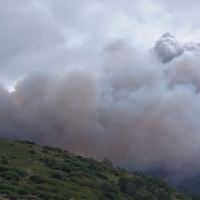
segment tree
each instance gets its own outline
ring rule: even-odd
[[[117,186],[114,182],[110,183],[109,182],[105,182],[102,186],[102,189],[105,196],[112,200],[116,200],[118,196],[119,190]]]
[[[111,160],[107,159],[107,157],[104,157],[103,161],[102,159],[102,163],[108,165],[109,166],[113,166],[113,164]]]
[[[137,191],[135,185],[133,185],[133,184],[129,182],[126,186],[126,188],[125,193],[132,197],[135,197],[137,193]]]
[[[126,177],[120,177],[119,182],[118,180],[118,185],[121,191],[124,192],[126,191],[126,187],[129,182],[129,179]]]

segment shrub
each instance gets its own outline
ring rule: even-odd
[[[33,175],[28,178],[38,184],[43,183],[45,182],[43,178],[41,176],[37,175]]]
[[[48,199],[57,200],[65,200],[65,199],[62,195],[58,194],[56,194],[49,192],[40,191],[38,194],[39,197],[44,200],[50,200]]]
[[[24,141],[18,141],[19,143],[26,144],[36,145],[36,143],[35,142],[31,142],[31,141],[26,140]]]
[[[55,159],[50,157],[46,157],[44,158],[40,158],[40,161],[46,164],[46,166],[52,169],[57,170],[61,170],[58,160]]]
[[[42,153],[49,153],[49,151],[47,150],[42,150]]]
[[[83,157],[78,155],[77,154],[77,158],[82,159],[83,159]]]
[[[20,199],[19,195],[16,193],[10,193],[8,196],[9,199],[14,200]]]
[[[104,174],[100,172],[95,172],[95,175],[102,179],[107,179],[107,176]]]
[[[0,192],[2,190],[6,190],[10,191],[15,192],[15,188],[13,186],[5,184],[1,184],[0,187]]]
[[[55,170],[61,170],[61,166],[57,164],[49,166],[47,164],[47,166],[52,169]]]
[[[106,158],[108,157],[104,157],[104,160],[103,158],[102,163],[109,166],[113,166],[112,161],[108,159]]]
[[[115,176],[120,176],[120,171],[116,170],[117,169],[113,169],[112,172],[113,172]]]
[[[34,150],[29,150],[28,153],[32,154],[36,154],[38,153]]]
[[[17,192],[18,192],[19,195],[25,195],[29,194],[29,191],[27,189],[23,188],[18,188]]]
[[[24,169],[18,167],[16,168],[11,168],[12,171],[16,172],[19,176],[24,177],[28,176],[28,172]]]
[[[94,171],[103,171],[101,167],[100,165],[99,167],[99,164],[92,162],[89,164],[89,169],[93,170]]]
[[[53,158],[49,157],[46,157],[42,159],[42,162],[46,164],[48,166],[55,166],[57,164],[57,160]]]
[[[83,167],[84,163],[82,163],[78,161],[73,161],[72,164],[77,167]]]
[[[24,185],[20,184],[20,186],[15,187],[16,191],[21,190],[19,189],[24,189],[28,191],[28,194],[33,194],[37,189],[35,184],[35,186],[32,184],[28,185],[30,184],[22,184]]]
[[[33,196],[30,194],[26,194],[28,195],[20,195],[20,199],[25,200],[36,200],[36,199],[37,198]],[[42,199],[38,199],[38,197],[37,200],[40,200]]]
[[[54,171],[51,173],[52,177],[53,178],[57,179],[62,180],[63,177],[61,172],[59,171]]]
[[[11,192],[7,189],[0,189],[0,194],[9,194]]]
[[[35,145],[37,144],[34,142],[33,142],[26,140],[25,143]]]
[[[60,167],[62,171],[69,173],[72,171],[70,166],[68,165],[70,164],[63,163],[59,165],[61,166]]]
[[[9,167],[2,165],[0,165],[0,172],[9,171]]]
[[[8,164],[8,160],[6,159],[2,159],[1,162],[3,164]]]
[[[72,159],[66,158],[65,157],[64,162],[68,163],[72,163],[73,161],[70,160]]]
[[[53,148],[48,146],[44,146],[43,148],[47,150],[54,151],[54,149]]]
[[[19,181],[20,179],[19,173],[18,175],[16,172],[12,171],[4,171],[6,172],[2,172],[1,175],[2,177],[8,180],[14,180]]]
[[[115,200],[117,198],[119,191],[119,190],[116,184],[107,182],[106,182],[102,185],[102,189],[105,196],[112,200]]]
[[[60,148],[54,147],[53,146],[53,151],[55,151],[59,153],[63,153],[63,152]]]

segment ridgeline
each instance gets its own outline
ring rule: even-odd
[[[111,161],[106,158],[101,162],[99,162],[91,158],[87,158],[81,157],[55,147],[44,146],[44,147],[35,144],[35,143],[27,141],[14,141],[0,140],[0,199],[9,199],[48,200],[52,199],[53,200],[200,200],[200,196],[196,194],[185,194],[180,192],[173,188],[160,178],[154,178],[138,172],[131,174],[123,169],[113,167]]]

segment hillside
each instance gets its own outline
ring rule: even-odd
[[[67,200],[71,199],[78,200],[163,200],[196,200],[200,199],[199,195],[186,195],[179,192],[159,178],[153,178],[138,172],[131,174],[121,168],[112,168],[112,162],[105,158],[103,162],[101,163],[91,158],[84,158],[70,153],[54,147],[40,146],[28,141],[14,141],[0,140],[0,189],[1,199],[30,199],[34,200],[38,199]]]

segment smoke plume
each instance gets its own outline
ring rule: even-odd
[[[10,92],[1,84],[0,89],[0,137],[15,140],[30,140],[39,144],[56,146],[84,156],[93,157],[100,160],[105,156],[112,160],[116,166],[121,166],[129,170],[148,170],[158,166],[163,166],[166,171],[173,171],[180,170],[182,174],[191,176],[200,172],[200,125],[199,121],[200,117],[200,44],[196,43],[181,44],[169,33],[165,33],[150,51],[145,52],[132,48],[123,41],[116,41],[106,45],[90,63],[88,68],[82,69],[72,68],[63,77],[37,74],[28,75],[17,83],[14,92]]]

